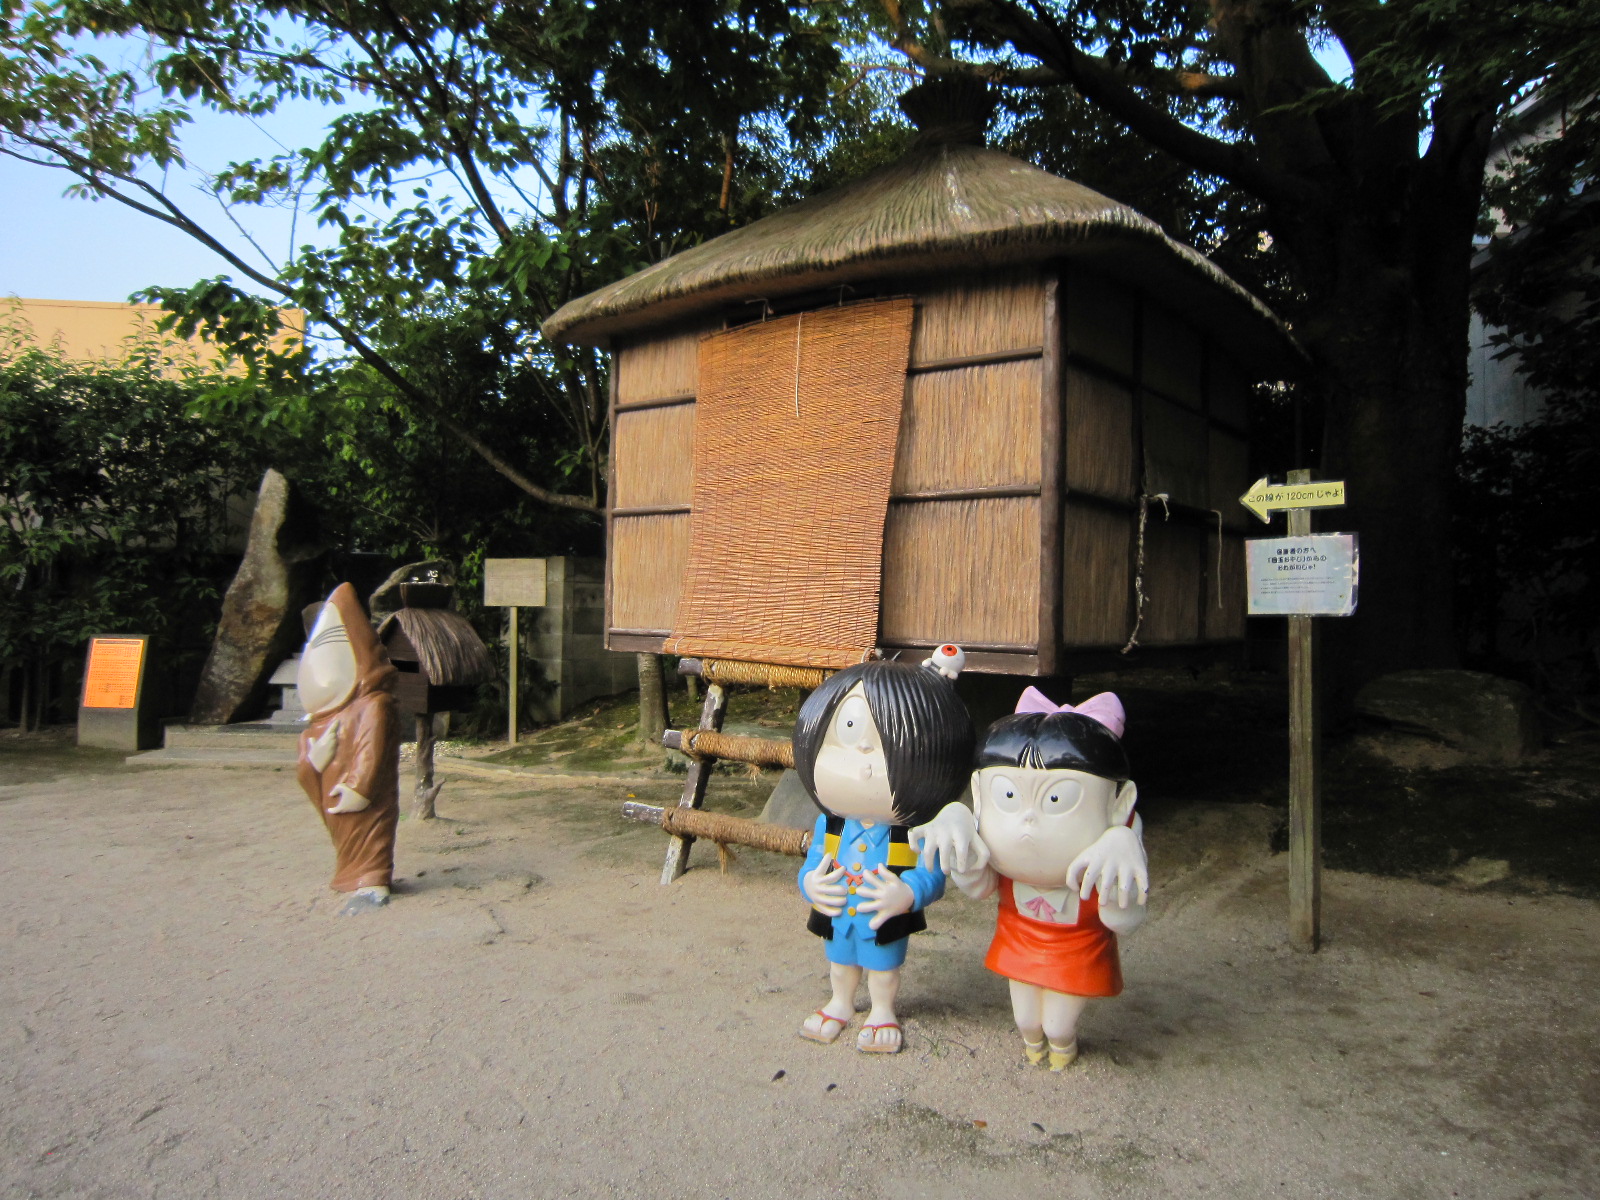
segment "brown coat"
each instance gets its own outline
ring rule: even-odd
[[[339,610],[358,664],[358,682],[349,699],[337,708],[313,715],[300,739],[297,778],[327,827],[336,849],[336,867],[331,887],[346,892],[369,886],[388,886],[391,882],[399,806],[398,761],[400,730],[394,691],[397,675],[349,584],[342,584],[329,599]],[[339,723],[335,752],[323,772],[317,772],[309,758],[310,745],[335,722]],[[369,807],[359,812],[330,814],[327,810],[340,802],[333,789],[341,783],[370,800]]]

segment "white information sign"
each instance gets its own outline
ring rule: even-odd
[[[543,607],[547,604],[546,581],[546,560],[542,558],[522,559],[485,559],[485,607]]]
[[[1356,610],[1359,569],[1357,535],[1352,533],[1329,533],[1246,539],[1247,615],[1300,616],[1349,616]]]

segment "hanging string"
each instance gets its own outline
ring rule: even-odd
[[[803,324],[804,312],[798,315],[796,324],[794,372],[795,376],[794,394],[795,414],[798,421],[800,417],[800,382],[801,360],[801,333]]]
[[[1170,520],[1167,492],[1152,495],[1140,494],[1139,507],[1134,586],[1136,605],[1136,618],[1129,640],[1119,653],[1128,654],[1139,644],[1137,635],[1142,624],[1143,609],[1147,598],[1143,586],[1143,577],[1145,558],[1145,539],[1149,502],[1160,501],[1164,512],[1164,520]]]

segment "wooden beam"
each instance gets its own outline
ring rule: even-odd
[[[677,807],[697,809],[702,807],[707,784],[715,763],[711,760],[691,760],[683,791]],[[695,838],[687,835],[674,835],[670,840],[660,882],[664,885],[670,884],[683,875],[687,869],[690,849]],[[698,729],[720,732],[726,711],[726,691],[721,685],[711,684],[707,688]]]
[[[969,367],[990,365],[1041,358],[1048,352],[1042,345],[1020,349],[997,351],[930,361],[907,366],[907,375],[914,375],[954,370]]]

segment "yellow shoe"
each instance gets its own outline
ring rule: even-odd
[[[1031,1042],[1024,1038],[1025,1057],[1030,1065],[1038,1065],[1046,1060],[1046,1042],[1042,1039],[1037,1042]]]
[[[1078,1056],[1078,1044],[1076,1038],[1065,1046],[1058,1046],[1054,1043],[1049,1043],[1049,1071],[1054,1072],[1060,1072],[1075,1062]]]

